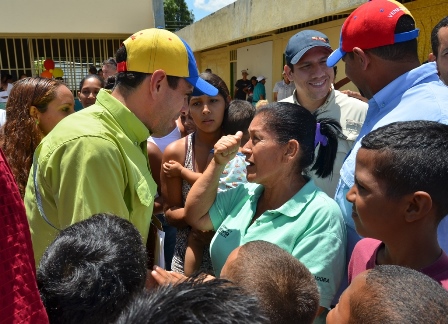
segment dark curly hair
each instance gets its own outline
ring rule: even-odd
[[[0,137],[0,147],[4,152],[18,185],[21,196],[24,197],[26,184],[28,179],[29,172],[32,165],[33,153],[44,136],[35,121],[30,114],[30,107],[35,106],[42,114],[47,110],[47,106],[56,96],[56,89],[63,84],[58,81],[50,79],[38,77],[28,78],[17,81],[11,91],[6,106],[6,122],[3,128],[3,133]]]

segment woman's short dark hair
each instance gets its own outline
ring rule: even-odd
[[[333,119],[318,119],[306,109],[300,105],[284,102],[275,102],[267,105],[257,111],[256,116],[261,115],[267,128],[276,137],[278,144],[285,144],[294,139],[300,143],[300,156],[298,168],[300,172],[312,166],[311,170],[314,170],[317,176],[323,178],[330,176],[332,174],[334,161],[336,156],[338,144],[338,133],[341,129],[340,123]],[[326,145],[319,144],[318,155],[315,162],[315,142],[317,122],[320,122],[320,133],[326,137],[328,141]]]
[[[79,87],[79,91],[81,91],[84,84],[86,80],[93,78],[98,80],[100,82],[101,86],[101,88],[104,88],[105,84],[105,83],[104,79],[99,76],[100,75],[94,74],[89,74],[80,81]]]

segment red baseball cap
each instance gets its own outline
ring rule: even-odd
[[[347,52],[352,52],[354,47],[358,47],[362,49],[370,49],[407,41],[417,38],[419,33],[419,29],[415,29],[411,31],[395,34],[395,29],[398,21],[401,16],[406,15],[412,16],[409,10],[399,2],[392,0],[372,0],[355,9],[346,20],[342,27],[339,48],[334,51],[327,59],[327,65],[330,67],[334,66]]]

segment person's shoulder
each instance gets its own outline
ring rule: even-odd
[[[378,248],[381,244],[382,242],[379,240],[372,238],[363,238],[356,244],[354,250],[353,249],[353,254],[363,255],[368,257],[372,255]]]
[[[277,82],[276,81],[275,86],[279,86],[279,87],[283,85],[283,80],[281,80]]]
[[[368,105],[367,103],[358,99],[350,97],[347,95],[335,89],[335,107],[339,107],[340,111],[340,117],[341,125],[344,129],[343,128],[343,132],[350,140],[354,140],[357,136],[365,120],[367,115]]]
[[[365,102],[356,98],[351,97],[343,93],[338,90],[334,90],[335,92],[335,97],[336,103],[337,103],[342,107],[347,106],[349,109],[358,111],[366,113],[368,106],[369,105]]]
[[[294,94],[290,96],[279,101],[279,102],[294,103],[295,103],[294,100]]]
[[[169,144],[165,149],[163,153],[163,156],[168,158],[171,159],[180,158],[184,159],[185,157],[185,149],[188,138],[189,135],[185,137],[183,137]]]
[[[430,118],[433,120],[443,123],[448,123],[448,87],[440,80],[434,80],[428,82],[419,84],[405,91],[400,102],[397,106],[406,109],[406,106],[420,107],[423,102],[425,106],[425,117]]]
[[[315,184],[314,180],[310,179],[300,191],[295,195],[304,195],[305,199],[308,200],[307,204],[307,208],[309,212],[318,215],[322,215],[322,217],[326,218],[325,214],[326,215],[332,215],[332,219],[342,224],[343,222],[342,214],[340,209],[336,202],[324,192]]]

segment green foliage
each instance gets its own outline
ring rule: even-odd
[[[164,0],[164,13],[166,29],[174,32],[184,27],[193,23],[194,21],[194,15],[192,11],[188,7],[185,0]]]

